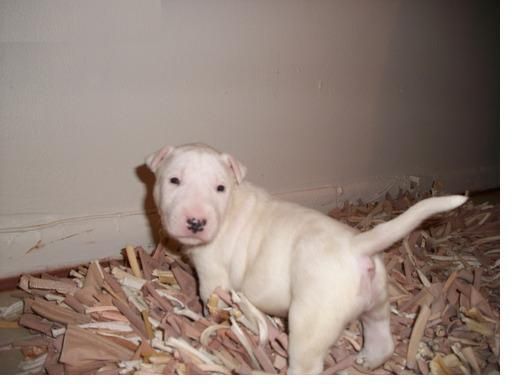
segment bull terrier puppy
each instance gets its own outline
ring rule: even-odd
[[[349,322],[358,318],[362,321],[364,344],[357,361],[369,370],[383,364],[393,354],[394,344],[391,332],[386,272],[380,253],[406,235],[431,215],[456,208],[468,199],[463,196],[436,197],[423,200],[395,219],[362,233],[317,211],[276,199],[263,190],[245,181],[246,168],[232,156],[202,144],[190,144],[176,147],[167,146],[146,158],[146,164],[156,175],[154,195],[163,226],[170,236],[181,243],[191,258],[198,273],[201,298],[205,304],[216,287],[242,292],[259,310],[271,315],[288,316],[289,332],[289,374],[316,374],[322,372],[326,355]]]

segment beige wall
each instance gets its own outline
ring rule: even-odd
[[[149,244],[153,241],[144,211],[150,204],[145,181],[150,180],[142,165],[144,156],[165,143],[206,142],[236,155],[249,167],[249,179],[285,197],[325,210],[347,197],[377,198],[385,189],[406,183],[409,176],[419,176],[425,186],[435,177],[441,177],[450,191],[477,190],[498,186],[498,5],[496,1],[387,0],[311,1],[294,0],[228,1],[155,1],[97,1],[3,0],[0,4],[0,277],[116,254],[126,242]]]

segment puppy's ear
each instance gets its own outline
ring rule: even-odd
[[[169,145],[166,145],[166,146],[162,148],[156,152],[146,157],[145,162],[148,167],[154,172],[156,172],[156,171],[163,160],[171,154],[174,149],[175,148]]]
[[[226,153],[222,153],[224,154],[221,154],[221,159],[229,166],[232,171],[235,177],[236,182],[239,184],[243,181],[245,177],[247,172],[247,168],[240,162],[232,156]]]

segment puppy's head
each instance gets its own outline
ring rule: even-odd
[[[246,168],[229,154],[219,152],[208,146],[201,144],[190,144],[177,147],[166,146],[146,158],[146,165],[156,174],[156,183],[153,193],[161,218],[162,223],[168,234],[183,244],[190,245],[196,245],[208,243],[215,237],[224,218],[231,194],[236,185],[242,182],[246,173]]]

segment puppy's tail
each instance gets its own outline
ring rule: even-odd
[[[368,256],[373,255],[384,250],[399,240],[403,238],[420,224],[424,220],[432,215],[453,209],[465,203],[469,199],[465,196],[453,195],[455,196],[435,197],[426,199],[419,202],[411,207],[401,215],[388,222],[380,224],[368,231],[356,235],[352,240],[351,246],[353,251]]]

